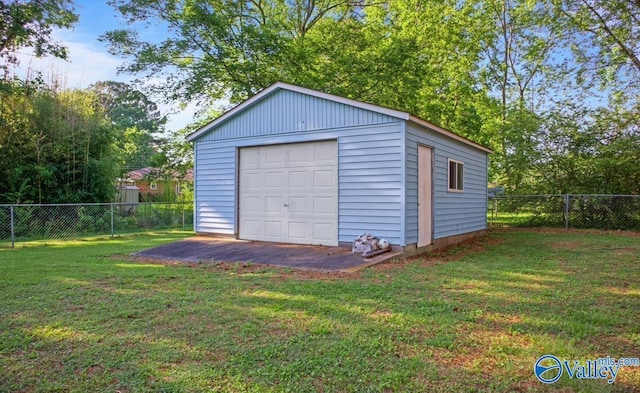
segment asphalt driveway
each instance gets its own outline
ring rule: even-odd
[[[350,248],[342,247],[314,246],[286,244],[240,240],[202,236],[196,236],[191,238],[149,249],[136,253],[132,256],[154,259],[190,262],[246,262],[302,269],[330,271],[353,271],[398,257],[401,253],[389,252],[373,258],[364,259],[360,255],[351,253]]]

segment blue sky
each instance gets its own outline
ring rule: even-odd
[[[109,54],[105,43],[98,41],[99,37],[107,31],[115,29],[127,27],[115,9],[106,4],[106,0],[75,0],[75,11],[79,16],[79,21],[75,24],[73,29],[55,31],[53,35],[54,39],[63,43],[68,48],[69,54],[68,62],[49,57],[38,59],[25,53],[19,54],[21,64],[19,73],[23,76],[28,68],[41,71],[47,81],[57,80],[66,88],[85,88],[98,81],[112,80],[126,82],[133,80],[135,76],[129,75],[117,75],[117,68],[123,63],[122,59]],[[167,130],[174,131],[183,127],[193,121],[196,108],[191,105],[182,110],[157,102],[161,110],[166,114],[177,112],[168,116]]]

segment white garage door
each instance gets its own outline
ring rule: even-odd
[[[239,161],[239,235],[240,239],[306,244],[338,245],[337,230],[338,208],[337,193],[337,141],[332,141],[315,142],[242,148]]]

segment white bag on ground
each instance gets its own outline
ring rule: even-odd
[[[352,248],[352,253],[360,253],[364,255],[373,251],[377,251],[379,249],[378,242],[379,239],[367,233],[368,234],[363,234],[357,237],[354,242]]]

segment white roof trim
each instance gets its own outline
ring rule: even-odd
[[[250,98],[244,101],[209,123],[187,136],[187,141],[192,141],[196,139],[221,123],[234,116],[246,108],[267,97],[276,91],[282,89],[291,91],[347,105],[374,112],[409,121],[430,129],[450,138],[488,153],[492,153],[492,150],[488,148],[473,142],[468,139],[454,133],[406,112],[396,110],[375,105],[314,90],[281,82],[276,82]]]

